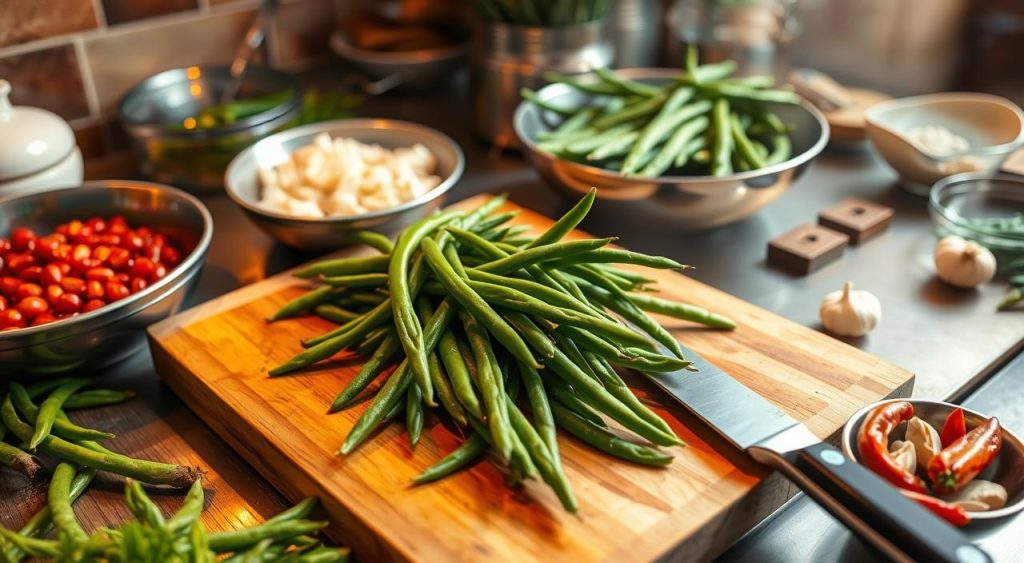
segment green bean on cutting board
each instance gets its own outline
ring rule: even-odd
[[[541,98],[536,92],[526,89],[522,92],[523,99],[561,120],[552,130],[539,133],[537,147],[565,159],[616,171],[622,174],[642,177],[725,175],[738,171],[755,170],[787,160],[792,155],[788,128],[777,115],[771,112],[769,104],[799,104],[801,99],[791,91],[773,88],[773,81],[767,76],[731,77],[738,67],[731,61],[699,66],[695,49],[689,49],[684,67],[677,78],[658,85],[625,78],[608,69],[595,68],[591,77],[567,76],[549,73],[544,76],[549,82],[562,84],[584,95],[573,105]],[[708,157],[693,158],[706,144],[709,148]]]
[[[341,352],[363,355],[363,368],[346,382],[330,409],[364,408],[338,451],[347,456],[392,420],[404,424],[413,445],[439,416],[466,437],[453,451],[433,461],[412,483],[423,484],[444,478],[484,457],[508,470],[511,480],[539,478],[555,492],[566,511],[577,510],[576,497],[561,467],[558,428],[604,453],[636,463],[656,466],[671,463],[672,455],[659,448],[681,445],[670,425],[638,399],[617,370],[634,368],[642,373],[666,373],[691,368],[673,336],[644,311],[724,329],[736,327],[728,318],[692,305],[656,297],[657,281],[641,269],[686,269],[676,260],[607,247],[614,239],[565,239],[585,218],[597,196],[593,190],[539,235],[512,223],[516,214],[502,212],[499,197],[472,211],[435,214],[410,227],[390,246],[375,237],[366,240],[380,256],[328,260],[301,269],[300,276],[316,281],[333,292],[331,302],[303,308],[304,312],[335,320],[340,326],[303,342],[311,346],[269,373],[276,375],[319,363]],[[680,149],[710,129],[709,100],[692,101],[696,87],[685,86],[663,96],[674,100],[645,138],[664,139]],[[648,101],[662,94],[602,72],[603,88]],[[671,132],[680,112],[699,121],[679,137]],[[421,386],[414,365],[422,355],[429,385]],[[571,127],[579,132],[591,126],[580,117]],[[670,348],[670,356],[655,351],[655,340]],[[725,130],[733,141],[732,119],[726,114]],[[365,407],[356,407],[357,396],[372,396]],[[355,298],[371,294],[380,301],[375,305]],[[271,549],[252,542],[246,549]],[[304,322],[301,315],[285,322]],[[438,401],[430,402],[424,388]]]

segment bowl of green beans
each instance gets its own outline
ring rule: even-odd
[[[535,92],[525,89],[513,123],[530,162],[553,188],[575,198],[596,186],[603,199],[615,200],[628,213],[666,215],[690,229],[710,228],[744,219],[783,195],[827,144],[830,128],[819,111],[791,91],[774,89],[770,77],[756,76],[733,78],[734,62],[700,65],[691,59],[688,69],[628,69],[613,71],[598,69],[589,75],[571,77],[548,74],[549,85]]]

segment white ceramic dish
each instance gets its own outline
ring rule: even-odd
[[[875,149],[900,176],[901,184],[914,193],[925,196],[933,184],[943,177],[962,172],[977,172],[990,173],[996,171],[1009,154],[1024,145],[1024,114],[1018,106],[1002,97],[975,93],[942,93],[897,99],[873,105],[865,113],[867,135]],[[971,148],[961,153],[940,157],[925,153],[905,136],[913,128],[927,125],[942,126],[967,140]]]

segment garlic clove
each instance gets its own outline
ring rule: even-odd
[[[857,337],[865,335],[877,326],[881,318],[881,305],[877,297],[866,291],[854,290],[852,282],[848,281],[844,284],[843,290],[829,293],[822,301],[819,311],[820,320],[825,328],[831,333],[842,336]]]
[[[966,240],[958,236],[952,235],[941,239],[935,248],[934,259],[936,271],[939,278],[952,285],[963,288],[972,288],[990,281],[995,275],[997,264],[995,256],[986,248],[972,241]]]
[[[907,429],[905,435],[905,439],[913,444],[915,449],[917,465],[920,467],[927,468],[930,461],[942,449],[940,436],[937,430],[921,418],[913,417],[908,423]]]
[[[961,507],[968,512],[985,512],[993,509],[989,505],[979,500],[968,499],[966,500],[951,501],[950,504]]]
[[[897,440],[890,444],[889,451],[891,459],[899,466],[910,473],[915,473],[917,465],[915,447],[913,443],[906,441],[901,441]]]

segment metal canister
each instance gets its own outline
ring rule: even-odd
[[[612,2],[609,22],[612,38],[615,48],[615,68],[657,67],[662,43],[661,37],[662,29],[660,23],[662,19],[660,0],[616,0]]]
[[[596,67],[608,67],[612,63],[614,52],[608,33],[607,21],[603,19],[578,25],[554,27],[537,27],[487,23],[477,35],[478,46],[473,50],[471,79],[475,131],[481,137],[499,147],[517,148],[519,144],[512,127],[512,116],[521,99],[521,88],[538,88],[546,83],[542,75],[548,71],[570,74],[585,73]]]

